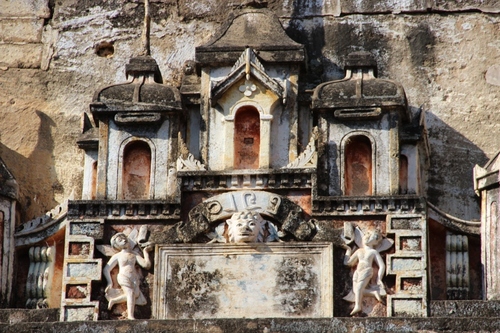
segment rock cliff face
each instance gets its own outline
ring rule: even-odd
[[[428,172],[428,200],[443,210],[465,219],[479,219],[479,206],[473,190],[472,169],[475,164],[483,165],[500,148],[500,115],[497,111],[500,92],[500,5],[496,0],[451,2],[439,0],[359,1],[337,0],[271,0],[266,5],[279,16],[289,36],[306,47],[307,59],[299,89],[312,89],[320,83],[344,77],[343,69],[348,54],[357,51],[367,51],[374,55],[378,64],[378,77],[394,79],[404,86],[411,108],[425,111],[430,144],[430,162]],[[98,87],[125,81],[124,66],[132,56],[138,56],[144,6],[136,1],[23,0],[19,1],[0,0],[0,155],[18,182],[21,222],[47,211],[75,191],[78,198],[82,187],[83,155],[75,143],[81,132],[80,115],[87,110]],[[158,63],[164,82],[174,86],[180,86],[184,62],[194,59],[195,47],[207,44],[241,1],[217,0],[156,0],[151,3],[151,53]]]

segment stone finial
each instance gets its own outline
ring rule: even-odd
[[[151,18],[149,12],[149,0],[144,0],[144,23],[142,35],[141,39],[142,41],[142,46],[143,48],[140,54],[141,55],[146,56],[150,56],[150,24]]]

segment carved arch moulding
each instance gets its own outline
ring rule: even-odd
[[[230,218],[234,213],[246,211],[251,211],[261,214],[262,216],[271,218],[279,224],[279,237],[284,238],[290,236],[298,240],[303,241],[311,240],[314,236],[316,232],[316,227],[312,220],[306,220],[303,209],[298,205],[285,197],[273,193],[262,191],[234,191],[215,196],[199,204],[190,210],[188,220],[180,222],[173,228],[168,231],[168,239],[174,242],[182,242],[187,243],[192,242],[201,236],[206,235],[210,232],[222,221]]]

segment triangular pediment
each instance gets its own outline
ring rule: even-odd
[[[267,74],[265,69],[258,59],[255,53],[251,48],[247,48],[241,55],[237,62],[233,66],[228,76],[214,85],[211,90],[211,101],[213,105],[233,86],[239,82],[243,77],[248,81],[253,78],[263,85],[267,89],[271,91],[284,102],[285,96],[285,90],[282,85]]]

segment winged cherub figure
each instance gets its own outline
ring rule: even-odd
[[[364,234],[360,227],[355,227],[354,232],[354,241],[359,249],[354,250],[347,245],[353,241],[345,238],[346,243],[345,247],[346,251],[344,259],[344,264],[350,266],[356,266],[353,278],[353,284],[352,291],[343,299],[355,303],[354,308],[350,314],[354,315],[362,310],[362,304],[363,296],[370,296],[374,297],[380,302],[382,302],[381,296],[385,296],[386,292],[382,279],[385,274],[385,264],[379,252],[387,250],[393,245],[393,240],[388,239],[383,237],[377,229],[371,230]],[[374,261],[378,268],[376,284],[370,285],[374,272],[373,265]],[[351,230],[353,226],[349,223]]]
[[[136,265],[148,269],[151,267],[151,261],[148,253],[154,248],[151,244],[145,243],[142,250],[142,256],[133,239],[137,233],[135,229],[129,236],[121,232],[114,235],[110,241],[111,246],[114,250],[119,252],[112,255],[110,259],[103,269],[103,273],[107,281],[107,286],[105,290],[109,310],[116,304],[127,302],[127,319],[135,319],[134,316],[135,305],[145,305],[147,302],[145,297],[140,290],[141,276],[137,269]],[[113,280],[111,276],[111,270],[118,265],[119,269],[116,282],[119,284],[120,288],[113,288]],[[105,254],[109,253],[109,249],[107,249]]]

